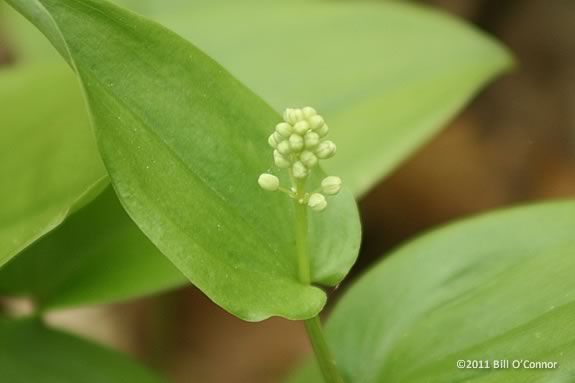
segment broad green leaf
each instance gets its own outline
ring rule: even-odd
[[[117,193],[129,214],[149,238],[190,280],[218,304],[239,317],[248,320],[262,320],[274,314],[297,320],[317,315],[325,303],[325,293],[317,287],[301,284],[297,276],[291,200],[282,195],[263,192],[257,185],[257,176],[271,165],[271,153],[267,144],[267,135],[280,118],[275,112],[204,54],[176,35],[142,18],[102,1],[91,0],[77,1],[52,0],[30,1],[10,0],[12,4],[42,30],[60,52],[72,62],[82,82],[95,125],[99,147]],[[350,192],[344,191],[330,200],[330,206],[324,214],[311,215],[310,224],[315,236],[310,248],[313,258],[312,278],[314,283],[337,284],[346,274],[356,257],[359,244],[359,225],[356,207]],[[316,173],[316,184],[322,174]]]
[[[130,359],[126,356],[119,353],[81,339],[46,327],[36,319],[14,320],[0,318],[0,381],[8,383],[149,383],[167,382]]]
[[[56,79],[45,77],[43,71],[21,70],[0,71],[0,104],[2,108],[0,115],[0,266],[35,241],[62,223],[67,216],[91,200],[102,190],[106,173],[97,153],[95,143],[88,125],[88,120],[80,99],[80,93],[71,78],[71,73],[59,74]],[[60,92],[74,97],[64,97],[64,102],[57,96]]]
[[[469,382],[571,382],[575,373],[575,328],[572,323],[575,312],[575,236],[575,200],[522,207],[487,214],[442,228],[404,245],[362,277],[341,299],[327,323],[328,340],[335,352],[337,361],[348,383],[388,383],[401,382],[420,383]],[[457,369],[457,360],[497,360],[558,361],[559,368],[550,370],[516,369]],[[320,382],[318,372],[310,367],[293,382]]]
[[[30,296],[43,309],[82,304],[105,303],[141,296],[184,284],[186,279],[150,242],[129,218],[120,205],[112,189],[109,188],[92,203],[72,216],[68,220],[49,235],[31,246],[0,270],[0,295],[23,295]]]
[[[505,52],[481,35],[447,17],[431,11],[405,6],[382,6],[378,4],[360,4],[352,9],[343,4],[306,4],[306,12],[301,12],[293,0],[289,8],[277,2],[257,6],[258,0],[240,6],[226,4],[230,14],[242,16],[249,28],[234,29],[232,34],[229,27],[233,21],[221,5],[223,1],[197,2],[187,6],[178,0],[172,0],[160,3],[143,1],[134,4],[126,0],[121,3],[132,5],[141,11],[154,15],[204,47],[280,109],[288,103],[302,104],[309,101],[327,111],[332,123],[333,113],[342,114],[348,107],[355,108],[359,102],[366,104],[383,94],[387,100],[400,100],[396,93],[400,90],[409,99],[413,94],[434,93],[424,100],[419,96],[417,114],[412,107],[398,119],[398,113],[405,109],[373,101],[373,105],[381,112],[381,116],[365,115],[366,124],[331,124],[334,135],[347,144],[340,147],[333,173],[341,174],[357,195],[361,194],[378,179],[378,172],[384,174],[410,151],[405,148],[390,147],[391,143],[410,139],[427,129],[430,134],[441,126],[441,116],[446,118],[457,109],[448,105],[445,89],[454,86],[452,96],[456,99],[466,92],[470,94],[487,79],[508,65],[509,60]],[[315,56],[337,57],[339,46],[354,55],[340,55],[327,66],[309,58],[310,54],[286,55],[272,50],[284,47],[295,52],[300,48],[300,40],[307,35],[316,43]],[[375,10],[358,31],[346,31],[346,39],[338,35],[371,7]],[[39,33],[11,17],[7,20],[19,27],[12,36],[19,39]],[[43,51],[33,45],[47,45],[36,37],[32,44],[17,42],[25,57],[34,55],[34,50]],[[298,19],[310,16],[322,21],[320,29],[316,23],[302,23],[293,29],[294,13],[298,13]],[[474,70],[478,78],[452,82],[459,71],[471,74]],[[361,148],[365,140],[370,144],[384,145],[371,153]],[[371,140],[364,137],[379,136],[379,131],[394,140]],[[387,117],[397,120],[397,124],[378,124]],[[351,160],[337,161],[343,151],[349,154]],[[372,49],[369,43],[376,40],[382,49]],[[355,179],[365,175],[363,187]],[[370,92],[363,91],[373,78]],[[454,34],[457,38],[443,38],[444,34]],[[321,70],[307,70],[315,66],[322,65]],[[432,87],[422,82],[434,79]],[[378,23],[376,18],[393,21]],[[413,123],[406,123],[405,118],[413,118]],[[389,57],[389,52],[394,52],[392,61]],[[467,59],[451,60],[455,56]],[[182,16],[174,17],[173,10]],[[365,43],[356,44],[354,39]],[[366,66],[372,69],[365,73]]]
[[[212,56],[279,111],[289,105],[314,105],[324,114],[332,127],[335,141],[347,143],[339,148],[339,155],[328,165],[330,172],[340,174],[356,195],[361,195],[400,164],[404,159],[428,140],[489,80],[511,65],[509,54],[496,42],[451,17],[430,9],[409,4],[393,3],[318,1],[266,1],[232,2],[228,0],[194,1],[186,7],[182,1],[171,0],[164,2],[140,2],[133,5],[189,39]]]

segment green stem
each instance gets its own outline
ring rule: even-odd
[[[335,359],[332,354],[325,339],[319,315],[304,321],[305,327],[325,382],[326,383],[344,383],[336,367]],[[298,198],[294,200],[296,231],[296,242],[298,265],[299,278],[302,283],[307,285],[311,284],[310,265],[308,253],[308,227],[307,206],[297,201],[303,194],[303,185],[296,183],[296,189]]]
[[[301,282],[307,285],[311,284],[310,267],[309,258],[307,253],[308,237],[308,229],[307,206],[298,202],[298,200],[294,200],[296,227],[296,243],[299,277]]]
[[[312,318],[305,321],[304,323],[321,371],[326,383],[344,383],[337,369],[335,360],[325,339],[319,315]]]

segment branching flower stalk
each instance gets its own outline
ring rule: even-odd
[[[337,194],[341,188],[341,178],[334,176],[325,177],[315,189],[308,190],[309,176],[320,160],[331,158],[336,153],[336,145],[331,141],[325,138],[328,133],[329,129],[323,118],[312,107],[305,107],[301,109],[286,109],[283,116],[284,121],[276,125],[274,133],[270,135],[268,142],[273,150],[273,160],[277,168],[287,170],[291,184],[289,187],[282,186],[278,177],[269,173],[262,173],[257,181],[264,190],[271,191],[279,191],[286,194],[293,200],[295,215],[295,227],[299,280],[304,284],[308,285],[312,282],[308,249],[308,208],[320,212],[327,208],[328,202],[326,196]],[[344,383],[336,367],[335,360],[325,339],[319,315],[304,322],[309,337],[321,370],[326,383]]]

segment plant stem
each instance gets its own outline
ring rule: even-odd
[[[335,360],[325,339],[321,323],[319,316],[316,316],[307,320],[304,323],[321,371],[326,383],[344,383],[344,382],[339,373],[336,366]]]
[[[325,383],[344,383],[336,367],[335,359],[332,354],[325,339],[319,315],[314,317],[304,321],[304,324],[318,363],[324,379]],[[299,202],[299,198],[294,200],[296,232],[296,242],[298,265],[299,278],[302,283],[307,285],[311,284],[310,263],[308,253],[308,227],[307,206]],[[296,184],[296,191],[298,196],[302,196],[302,185]]]
[[[309,257],[307,253],[308,239],[308,229],[307,206],[298,202],[298,200],[294,200],[296,228],[296,242],[298,265],[299,278],[302,283],[307,285],[311,284],[310,267]]]

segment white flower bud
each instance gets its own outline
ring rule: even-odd
[[[305,147],[309,149],[314,148],[319,144],[320,136],[316,133],[311,131],[306,133],[304,137],[304,141]]]
[[[308,176],[308,170],[304,164],[300,161],[296,161],[293,165],[292,168],[293,176],[298,179],[302,179]]]
[[[264,173],[259,176],[258,181],[259,184],[262,189],[269,191],[274,191],[278,190],[279,186],[279,181],[278,177],[274,176],[274,175],[266,173]]]
[[[321,159],[326,159],[331,157],[335,154],[336,150],[336,146],[332,141],[326,140],[321,142],[315,152],[316,156]]]
[[[329,125],[325,124],[323,125],[314,131],[320,136],[318,137],[323,137],[327,135],[329,130],[328,126]]]
[[[285,121],[293,125],[304,118],[304,115],[302,110],[294,108],[289,108],[287,109],[286,109],[283,116]]]
[[[270,135],[268,139],[268,143],[271,147],[275,149],[276,148],[278,144],[275,139],[275,135],[273,134],[271,135]]]
[[[308,120],[312,130],[318,129],[324,125],[324,119],[319,115],[315,115],[311,117]]]
[[[295,133],[290,136],[289,140],[289,144],[292,150],[298,152],[302,150],[304,146],[304,142],[303,137]]]
[[[292,111],[294,110],[291,108],[286,108],[283,114],[283,118],[285,122],[291,123]]]
[[[275,149],[273,153],[274,157],[274,163],[280,168],[288,168],[291,164],[280,152],[276,150]]]
[[[303,111],[300,109],[294,109],[292,113],[292,119],[296,120],[294,121],[297,122],[303,120],[304,120],[305,117]]]
[[[305,118],[309,118],[317,114],[316,110],[314,108],[307,106],[302,109]]]
[[[302,136],[309,130],[310,130],[310,126],[308,122],[304,120],[305,121],[301,121],[297,122],[294,126],[294,132]]]
[[[310,151],[306,150],[302,152],[300,156],[300,160],[307,168],[311,168],[317,165],[318,161],[318,159],[315,154]]]
[[[276,132],[282,136],[282,137],[287,138],[293,133],[293,129],[291,125],[289,123],[283,122],[276,125]]]
[[[289,155],[291,151],[291,148],[288,140],[285,140],[277,144],[277,150],[283,155]]]
[[[310,197],[308,201],[308,206],[314,210],[316,211],[320,211],[324,210],[327,206],[327,201],[324,195],[323,195],[319,193],[313,193]]]
[[[324,178],[321,183],[322,192],[328,195],[334,195],[338,193],[340,191],[341,187],[342,181],[339,177],[333,176],[329,176],[325,178]]]

